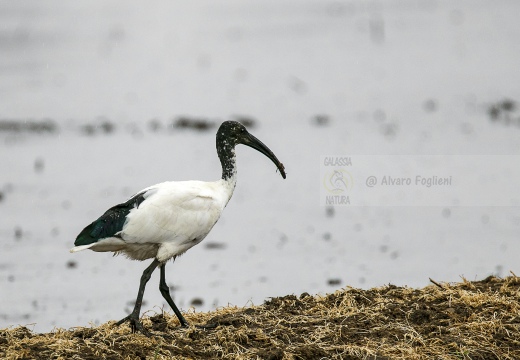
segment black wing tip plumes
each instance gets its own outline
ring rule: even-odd
[[[83,229],[76,239],[74,244],[75,246],[88,245],[96,242],[101,239],[114,236],[123,229],[127,216],[133,208],[137,208],[145,199],[144,194],[146,192],[142,192],[135,195],[126,202],[115,206],[109,209],[99,218]]]
[[[96,222],[94,222],[84,228],[77,237],[74,243],[75,247],[76,246],[88,245],[97,241],[99,239],[96,239],[91,236],[92,228],[95,223]]]

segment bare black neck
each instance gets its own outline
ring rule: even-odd
[[[236,176],[236,163],[235,146],[225,139],[220,139],[220,137],[217,141],[217,152],[221,163],[222,169],[222,179],[226,181],[234,180]]]

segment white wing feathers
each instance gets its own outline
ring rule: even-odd
[[[186,242],[205,237],[219,218],[224,206],[218,193],[212,188],[211,183],[193,181],[187,182],[169,182],[159,184],[147,189],[153,191],[152,195],[147,194],[146,199],[139,207],[130,211],[125,224],[119,235],[128,243],[159,243],[172,242],[180,245]]]

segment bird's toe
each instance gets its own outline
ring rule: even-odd
[[[118,326],[121,325],[126,322],[129,322],[130,327],[133,333],[139,332],[149,337],[151,336],[151,333],[147,330],[144,327],[137,316],[132,313],[119,321],[114,325]]]

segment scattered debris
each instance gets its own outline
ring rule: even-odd
[[[398,130],[398,125],[395,123],[383,123],[381,124],[380,125],[380,131],[383,135],[384,136],[389,139],[392,140],[396,137]]]
[[[327,217],[329,218],[333,218],[335,214],[335,208],[332,206],[327,206],[325,212]]]
[[[132,307],[136,306],[135,305],[135,299],[133,299],[128,301],[127,301],[126,305]],[[143,299],[142,304],[144,307],[147,303],[147,301],[145,300],[144,301]]]
[[[102,118],[99,127],[103,133],[108,134],[113,133],[115,129],[115,125],[109,120],[105,118]]]
[[[199,307],[203,305],[204,303],[204,301],[200,298],[194,298],[193,300],[192,298],[192,302],[191,300],[190,306]]]
[[[148,126],[149,130],[153,132],[157,132],[161,130],[162,128],[162,123],[157,119],[153,119],[148,122]]]
[[[328,115],[322,114],[317,114],[319,115],[315,115],[312,120],[314,125],[319,126],[328,126],[330,123],[330,118]]]
[[[234,120],[239,122],[243,125],[248,129],[252,129],[252,128],[256,127],[257,121],[257,120],[252,117],[248,116],[240,115],[236,115],[232,117]]]
[[[14,230],[14,234],[15,240],[20,241],[23,236],[23,232],[21,228],[17,226]]]
[[[86,135],[91,136],[95,134],[95,130],[96,130],[94,125],[90,124],[86,124],[80,127],[81,132],[85,134]]]
[[[277,248],[280,249],[284,247],[288,241],[288,237],[285,233],[281,233],[279,237],[279,240],[277,244]]]
[[[80,126],[80,131],[84,134],[88,136],[92,136],[100,134],[111,134],[115,131],[116,127],[114,123],[105,117],[98,117],[94,123],[88,123]]]
[[[34,133],[38,134],[47,133],[57,133],[59,129],[58,125],[52,120],[47,119],[41,120],[7,119],[0,119],[0,133],[4,132],[13,134],[28,133]],[[155,118],[148,121],[145,126],[151,132],[158,133],[167,128],[190,129],[198,131],[208,131],[220,124],[220,120],[212,120],[200,117],[184,116],[179,116],[172,121],[169,126],[165,126],[160,120]],[[83,124],[72,126],[72,128],[87,136],[94,136],[102,134],[108,135],[114,133],[117,129],[116,124],[105,116],[101,116],[91,121],[83,122]],[[258,122],[254,117],[245,115],[236,115],[231,117],[250,129],[256,127]],[[142,136],[144,129],[137,123],[132,123],[123,130],[129,132],[133,135]],[[74,120],[68,120],[73,124]]]
[[[332,279],[328,279],[327,284],[330,286],[339,286],[341,283],[341,279],[337,278],[330,278]]]
[[[505,125],[512,125],[520,126],[520,113],[517,112],[518,107],[516,102],[510,99],[505,99],[489,105],[487,111],[491,121],[495,122],[499,122]]]
[[[220,250],[225,249],[227,245],[225,243],[217,242],[213,242],[209,241],[204,243],[204,247],[209,250]]]
[[[200,131],[206,131],[214,128],[216,125],[215,121],[211,121],[207,119],[203,118],[194,118],[186,116],[181,116],[176,119],[173,123],[174,128],[186,129],[190,129]]]
[[[39,120],[25,119],[26,120],[18,119],[0,119],[0,132],[5,132],[20,133],[24,132],[31,133],[36,133],[40,134],[45,133],[54,133],[58,132],[58,127],[56,123],[52,120],[48,119]]]
[[[428,113],[432,113],[438,110],[438,104],[436,100],[432,99],[426,99],[428,100],[424,101],[423,106],[424,111]]]

